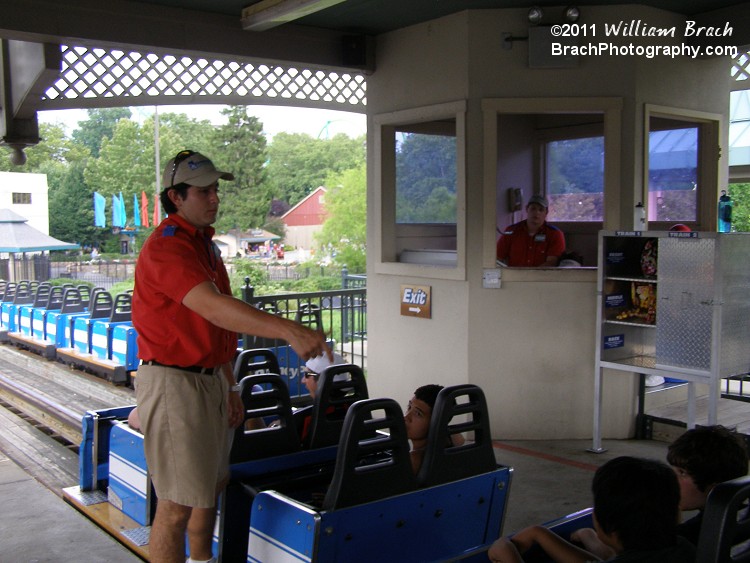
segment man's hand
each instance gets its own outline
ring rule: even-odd
[[[290,321],[289,334],[287,340],[299,357],[305,360],[317,357],[324,354],[328,357],[329,361],[333,362],[333,354],[326,342],[325,334],[321,331],[313,330],[305,326],[295,322]]]
[[[230,428],[237,428],[244,421],[244,407],[239,392],[230,391],[227,404],[228,414],[228,422]]]

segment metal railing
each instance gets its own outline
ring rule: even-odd
[[[750,374],[744,374],[740,375],[734,376],[728,378],[722,379],[721,393],[721,397],[724,398],[746,402],[750,402]]]
[[[288,294],[255,296],[253,287],[249,283],[248,277],[242,289],[242,299],[257,308],[274,314],[283,316],[324,332],[333,350],[343,356],[348,362],[359,366],[366,371],[367,365],[367,314],[366,287]],[[242,344],[245,349],[256,348],[268,348],[276,353],[283,375],[287,377],[292,397],[302,397],[306,392],[301,384],[299,373],[304,363],[299,359],[294,351],[282,340],[262,338],[244,334]]]

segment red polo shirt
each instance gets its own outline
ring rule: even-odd
[[[213,228],[206,228],[204,234],[177,215],[169,215],[157,228],[147,240],[141,251],[136,265],[132,312],[132,321],[137,333],[138,356],[144,360],[154,360],[168,365],[212,367],[231,361],[237,349],[237,334],[217,327],[183,305],[182,300],[189,291],[202,282],[212,281],[222,293],[231,295],[229,279],[218,248],[212,241]]]
[[[565,242],[563,232],[555,227],[545,223],[535,235],[531,236],[528,233],[526,220],[508,226],[497,243],[497,259],[505,262],[508,266],[517,267],[535,267],[544,263],[548,256],[559,257],[565,250]]]

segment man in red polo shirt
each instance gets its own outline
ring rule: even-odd
[[[540,195],[532,195],[526,207],[527,218],[506,228],[497,244],[497,259],[512,267],[554,267],[558,265],[559,259],[565,249],[564,235],[560,229],[546,223],[546,219],[548,212],[548,202],[546,198]]]
[[[136,265],[132,320],[138,334],[139,365],[136,392],[146,459],[158,500],[148,546],[152,563],[181,563],[185,561],[185,532],[189,540],[191,561],[212,561],[212,537],[216,512],[216,497],[228,479],[229,428],[242,423],[243,409],[231,366],[240,333],[286,340],[304,360],[324,354],[332,358],[323,334],[281,317],[265,313],[232,296],[229,279],[218,248],[212,240],[219,205],[218,180],[234,180],[233,174],[216,170],[210,159],[192,151],[183,151],[165,165],[161,203],[168,215],[145,242]]]

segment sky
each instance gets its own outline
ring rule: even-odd
[[[269,139],[279,132],[298,133],[306,133],[315,138],[326,138],[342,132],[353,138],[366,133],[366,118],[363,114],[339,111],[275,106],[248,106],[248,113],[257,117],[263,124],[263,129]],[[227,121],[219,112],[226,106],[214,105],[171,105],[167,106],[159,106],[159,113],[184,113],[190,117],[200,120],[206,119],[217,125]],[[85,121],[88,117],[87,111],[81,109],[38,111],[39,122],[65,125],[67,135],[78,127],[78,121]],[[134,119],[139,121],[152,116],[154,112],[154,106],[130,107]]]

